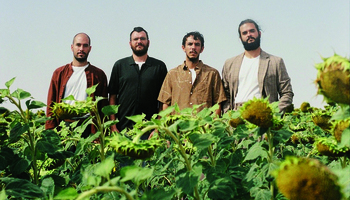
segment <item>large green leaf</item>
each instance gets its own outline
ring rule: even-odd
[[[65,199],[65,200],[76,199],[78,195],[78,194],[76,190],[77,189],[75,189],[71,187],[68,188],[58,193],[59,194],[55,196],[54,199],[60,200]]]
[[[89,96],[96,91],[96,86],[97,88],[98,84],[94,85],[93,86],[86,89],[86,92],[88,96]]]
[[[37,148],[40,152],[45,153],[49,153],[53,154],[54,153],[60,149],[58,146],[47,141],[40,140],[37,144]]]
[[[8,89],[0,89],[0,97],[4,98],[5,97],[9,95],[10,94],[10,90]],[[3,99],[2,100],[3,102]]]
[[[21,135],[27,131],[29,130],[29,125],[27,124],[22,124],[19,122],[11,129],[10,133],[10,137],[9,142],[11,143],[15,142],[19,140]]]
[[[108,106],[104,106],[102,109],[102,112],[107,116],[109,116],[117,113],[118,111],[118,109],[120,105],[106,105]]]
[[[208,193],[208,197],[212,199],[233,199],[234,194],[233,190],[234,186],[234,184],[231,180],[229,176],[228,176],[221,178],[217,179],[212,183]]]
[[[277,131],[271,131],[275,133],[274,134],[273,140],[276,141],[278,142],[276,143],[282,143],[282,142],[284,143],[288,141],[293,134],[293,132],[286,129],[281,129]]]
[[[19,174],[20,174],[28,169],[31,163],[30,161],[22,158],[19,158],[19,159],[11,163],[10,169],[11,173],[15,175],[15,176]]]
[[[36,109],[41,108],[46,106],[47,105],[42,102],[38,101],[27,100],[26,103],[26,105],[29,110],[34,109]]]
[[[342,120],[346,119],[350,117],[350,105],[342,105],[339,110],[336,111],[336,113],[334,113],[331,119],[332,120]]]
[[[54,196],[55,187],[55,183],[52,177],[50,177],[43,179],[43,180],[41,184],[41,187],[40,187],[43,192],[45,197],[50,198]]]
[[[178,126],[180,129],[180,131],[187,132],[185,131],[190,131],[197,128],[198,126],[198,121],[196,120],[177,120],[179,121]]]
[[[349,127],[347,128],[344,130],[343,130],[341,139],[341,143],[340,146],[342,147],[346,146],[344,147],[350,147],[350,129]]]
[[[173,199],[172,197],[174,196],[175,192],[176,192],[174,188],[169,189],[165,190],[164,188],[160,188],[158,189],[153,189],[149,191],[146,192],[141,198],[141,200],[147,200],[151,199],[162,200],[166,200]]]
[[[7,166],[8,164],[6,158],[4,156],[0,155],[0,170],[4,170]]]
[[[261,146],[261,142],[258,142],[252,146],[249,150],[243,162],[245,161],[252,160],[253,160],[259,157],[268,159],[268,154],[266,150]]]
[[[142,122],[146,116],[143,112],[141,115],[127,116],[126,118],[136,123],[142,123]]]
[[[192,172],[187,172],[183,174],[182,173],[179,177],[178,175],[178,179],[176,182],[176,186],[180,188],[181,188],[182,191],[187,194],[193,196],[194,188],[197,184],[199,181],[199,176],[196,175]]]
[[[193,196],[194,188],[198,183],[199,181],[199,179],[202,174],[202,166],[200,165],[196,166],[193,166],[192,170],[190,171],[186,171],[185,173],[181,173],[181,171],[180,170],[178,174],[177,172],[177,178],[176,183],[177,187],[181,188],[183,192],[189,195]]]
[[[151,177],[153,173],[154,169],[152,168],[143,168],[135,166],[126,166],[121,169],[120,173],[123,178],[120,180],[123,182],[130,181],[130,180],[134,182],[137,185],[139,185],[147,179]]]
[[[11,112],[6,108],[4,107],[0,107],[0,114]]]
[[[13,83],[16,78],[15,76],[14,78],[13,78],[5,83],[5,85],[9,90],[9,88]]]
[[[7,199],[7,197],[6,193],[5,188],[3,188],[0,193],[0,199],[3,200]]]
[[[272,196],[271,192],[269,190],[263,189],[261,189],[256,193],[255,200],[270,200]]]
[[[196,147],[200,150],[206,148],[207,148],[217,139],[211,134],[200,134],[194,133],[189,135],[189,138],[195,147]]]
[[[175,106],[177,105],[172,105],[174,106],[169,106],[167,109],[160,111],[158,115],[163,118],[164,117],[168,116],[175,110]]]
[[[114,159],[114,155],[112,155],[107,158],[100,163],[97,164],[94,173],[96,174],[107,178],[111,172],[114,166],[115,166]]]
[[[14,91],[11,95],[11,96],[16,98],[20,100],[25,99],[31,96],[31,95],[30,93],[18,88],[18,89]]]
[[[51,130],[47,129],[49,130],[46,130],[42,131],[41,135],[42,139],[43,140],[51,143],[57,145],[61,143],[61,140],[57,133],[55,131]]]
[[[1,178],[1,181],[5,183],[6,187],[6,194],[12,197],[19,198],[40,198],[44,197],[43,192],[38,186],[32,183],[27,180],[23,179],[11,178]]]
[[[70,151],[56,151],[52,153],[51,152],[47,152],[48,157],[55,159],[62,159],[60,160],[64,159],[69,158],[74,156],[74,153]]]

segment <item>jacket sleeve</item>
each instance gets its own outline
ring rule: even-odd
[[[46,116],[48,117],[52,117],[53,114],[52,111],[51,107],[53,106],[54,102],[57,102],[58,96],[57,98],[58,92],[58,87],[57,77],[58,75],[54,72],[53,76],[52,76],[48,92],[47,101]],[[47,120],[45,124],[45,129],[52,129],[58,126],[58,120],[56,119],[49,119],[51,120]]]
[[[286,108],[292,104],[294,94],[292,89],[291,80],[287,72],[283,59],[280,59],[278,70],[279,71],[278,78],[278,92],[280,96],[279,103],[279,107],[280,111],[282,111]]]
[[[228,69],[227,62],[228,61],[226,61],[223,67],[222,72],[222,81],[223,87],[227,100],[223,102],[222,109],[224,113],[228,111],[229,109],[233,109],[231,108],[230,107],[231,98],[230,91],[230,86],[228,78],[228,72],[227,67]]]

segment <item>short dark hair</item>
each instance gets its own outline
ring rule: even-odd
[[[82,34],[86,35],[89,41],[89,45],[91,45],[91,39],[90,38],[86,33],[80,32],[81,33],[77,33],[73,38],[73,40],[72,44],[74,44],[74,41],[76,37],[77,36],[81,34]]]
[[[136,31],[137,32],[139,33],[140,32],[144,31],[146,34],[147,40],[149,40],[148,33],[144,28],[140,27],[134,27],[133,31],[131,31],[130,36],[130,40],[131,42],[131,37],[132,33]]]
[[[186,34],[183,38],[182,43],[183,46],[185,46],[187,38],[191,36],[193,36],[194,39],[197,40],[199,39],[201,42],[201,46],[204,47],[204,38],[202,34],[197,31],[192,31],[194,32],[190,32]]]
[[[241,38],[241,34],[240,29],[241,26],[247,23],[253,23],[254,24],[256,29],[257,29],[258,32],[261,31],[258,24],[253,20],[251,19],[246,19],[242,21],[241,21],[238,28],[239,37]]]

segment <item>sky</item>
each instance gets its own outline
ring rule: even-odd
[[[215,68],[221,73],[225,60],[242,53],[244,50],[237,31],[239,23],[243,20],[249,18],[255,20],[261,28],[261,46],[264,51],[283,58],[291,81],[294,93],[293,105],[296,109],[304,102],[309,102],[311,106],[323,108],[326,104],[323,100],[323,96],[317,94],[317,88],[314,82],[317,72],[313,65],[322,61],[321,57],[331,57],[334,53],[350,58],[350,6],[349,0],[339,0],[335,1],[323,0],[302,0],[286,1],[280,0],[254,1],[224,0],[220,1],[206,0],[197,1],[187,0],[171,0],[165,1],[151,0],[145,1],[139,0],[125,1],[105,0],[98,1],[86,0],[62,0],[58,1],[48,0],[43,1],[35,0],[28,1],[22,0],[0,0],[0,89],[5,87],[5,82],[16,76],[16,80],[10,88],[12,92],[18,88],[30,92],[34,100],[46,103],[47,94],[52,73],[55,69],[72,61],[73,55],[70,47],[75,33],[84,32],[90,36],[92,48],[88,59],[90,63],[102,69],[109,79],[113,65],[117,60],[131,55],[131,50],[129,44],[129,35],[134,27],[141,26],[148,31],[150,41],[149,56],[157,58],[166,63],[168,70],[176,67],[184,61],[185,55],[181,48],[182,39],[185,34],[192,31],[198,31],[203,34],[205,41],[205,47],[200,59],[206,64]],[[14,110],[11,104],[6,103],[1,105]]]

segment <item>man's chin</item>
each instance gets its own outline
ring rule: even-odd
[[[87,61],[87,57],[75,57],[75,58],[77,61],[83,63],[81,62],[86,62]]]
[[[199,59],[199,57],[188,57],[191,62],[197,62]]]

